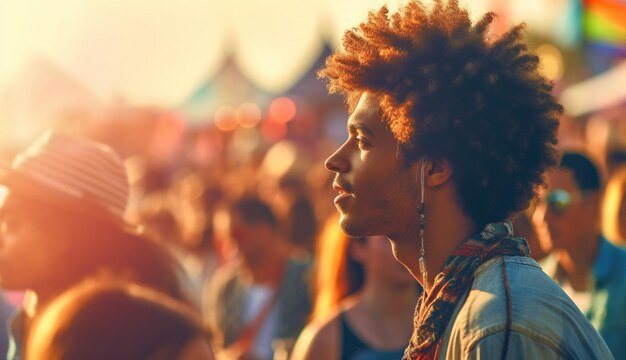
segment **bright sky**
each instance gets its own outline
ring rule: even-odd
[[[192,92],[205,78],[210,77],[223,61],[227,49],[234,51],[237,63],[252,80],[269,91],[278,92],[286,88],[311,65],[322,46],[322,33],[336,44],[345,29],[356,25],[365,18],[367,11],[383,4],[384,0],[317,0],[313,1],[283,0],[184,0],[132,0],[3,0],[0,6],[0,81],[9,81],[36,57],[47,59],[78,79],[105,101],[120,96],[134,102],[167,105],[177,104]],[[403,1],[389,0],[390,8],[395,9]]]
[[[230,49],[242,71],[258,85],[269,91],[278,93],[287,88],[307,70],[317,56],[325,38],[337,45],[344,30],[364,20],[368,11],[387,2],[392,11],[405,1],[399,0],[174,0],[3,0],[0,4],[0,85],[11,81],[36,58],[46,59],[79,80],[103,101],[121,97],[133,103],[169,106],[178,104],[218,69]],[[485,12],[489,4],[500,3],[496,0],[465,0],[474,16]],[[525,0],[527,4],[541,3],[545,0]],[[560,3],[569,0],[553,0]]]

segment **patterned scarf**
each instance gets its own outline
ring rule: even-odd
[[[508,221],[498,223],[488,224],[480,234],[462,244],[445,263],[442,271],[436,276],[432,289],[427,295],[424,291],[417,304],[414,319],[414,331],[408,347],[404,353],[403,360],[434,359],[441,344],[441,337],[449,322],[459,300],[464,294],[473,280],[474,272],[480,265],[497,256],[529,256],[528,244],[524,238],[513,237],[513,231],[512,224]]]

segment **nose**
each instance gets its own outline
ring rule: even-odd
[[[350,163],[348,159],[345,155],[344,152],[347,142],[340,146],[337,150],[326,159],[325,164],[326,169],[332,172],[341,173],[349,171],[350,167]]]

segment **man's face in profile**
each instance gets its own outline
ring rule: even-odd
[[[338,194],[334,201],[336,207],[340,214],[340,224],[347,234],[353,236],[384,235],[389,236],[402,229],[415,221],[417,214],[415,207],[418,203],[417,196],[419,185],[416,181],[415,166],[406,166],[398,144],[387,127],[383,122],[379,105],[379,98],[365,91],[361,97],[355,109],[349,118],[347,124],[348,139],[326,160],[326,168],[336,174],[333,185]]]

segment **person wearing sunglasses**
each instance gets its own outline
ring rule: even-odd
[[[541,262],[544,270],[559,283],[599,332],[616,358],[626,358],[626,299],[626,251],[610,243],[601,233],[600,218],[601,179],[597,168],[586,155],[576,152],[566,152],[563,156],[558,170],[548,175],[548,187],[541,197],[534,214],[533,219],[540,237],[551,245],[553,252]]]

